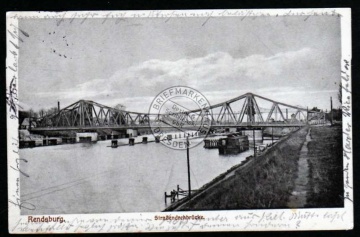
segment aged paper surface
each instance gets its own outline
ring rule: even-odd
[[[353,173],[351,75],[351,28],[350,9],[274,9],[266,10],[114,11],[72,12],[7,12],[7,111],[9,233],[89,233],[122,232],[314,230],[353,229]]]

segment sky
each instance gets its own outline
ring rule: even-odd
[[[56,19],[21,19],[18,26],[30,35],[20,44],[19,55],[19,96],[20,104],[25,110],[30,108],[36,111],[56,107],[59,100],[62,108],[81,99],[92,100],[104,105],[113,106],[121,104],[131,111],[146,112],[155,96],[166,88],[178,85],[189,86],[201,92],[211,104],[219,103],[250,92],[281,102],[311,108],[315,106],[325,110],[330,108],[330,96],[333,97],[334,107],[340,106],[337,97],[340,79],[341,42],[340,31],[340,18],[332,16],[309,17],[305,22],[304,17],[291,16],[287,17],[248,17],[244,19],[235,17],[197,18],[126,18],[119,21],[115,19],[87,19],[83,22],[79,19],[66,19],[58,26]]]

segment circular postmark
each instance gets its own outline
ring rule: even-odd
[[[151,104],[149,110],[149,123],[151,130],[157,141],[170,148],[180,150],[194,147],[200,144],[208,134],[211,127],[211,123],[212,113],[209,101],[198,91],[192,88],[185,86],[174,86],[161,91],[154,99]]]

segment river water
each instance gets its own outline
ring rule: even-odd
[[[173,150],[159,143],[137,144],[133,146],[121,146],[117,148],[110,148],[110,140],[89,144],[83,143],[31,148],[33,149],[20,149],[20,157],[25,159],[29,162],[21,162],[21,169],[28,174],[28,178],[22,175],[20,180],[21,190],[21,201],[33,204],[37,208],[33,210],[22,209],[22,214],[26,215],[45,214],[68,214],[142,212],[154,212],[163,210],[166,206],[164,202],[164,192],[168,193],[179,185],[182,189],[187,190],[187,165],[186,150]],[[191,189],[197,189],[210,181],[217,176],[240,162],[253,153],[252,149],[236,155],[218,155],[218,149],[203,149],[203,142],[190,150]],[[127,144],[129,139],[118,139],[119,144]],[[139,136],[134,142],[141,142],[143,137]],[[147,135],[150,141],[155,140],[151,135]],[[264,141],[260,144],[269,143],[272,141]],[[202,138],[194,138],[194,142]]]

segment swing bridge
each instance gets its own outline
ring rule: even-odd
[[[212,105],[204,109],[190,110],[186,112],[185,120],[186,122],[182,128],[190,130],[207,120],[211,128],[248,127],[298,127],[305,126],[309,124],[317,124],[326,123],[324,111],[314,111],[299,106],[291,105],[251,93],[245,94],[224,102]],[[127,111],[103,105],[93,101],[87,100],[80,100],[54,113],[36,119],[36,126],[29,129],[35,131],[51,131],[84,130],[115,129],[117,130],[126,129],[149,128],[155,124],[162,127],[174,127],[174,125],[165,122],[166,114],[152,114]],[[262,106],[259,106],[260,102]]]

